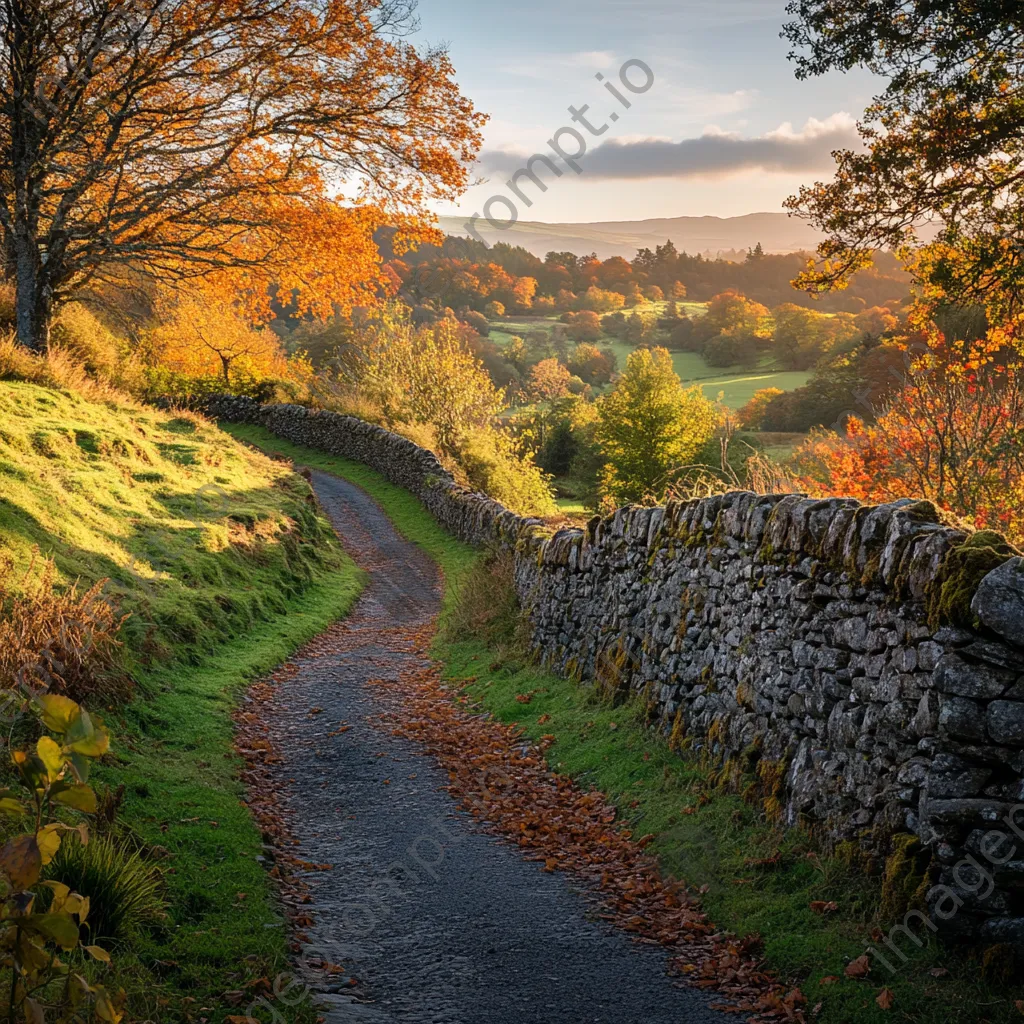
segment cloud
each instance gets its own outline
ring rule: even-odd
[[[579,162],[587,178],[614,179],[719,177],[750,170],[781,173],[807,172],[832,166],[831,152],[836,149],[858,147],[854,119],[845,113],[837,113],[824,120],[810,119],[799,131],[788,122],[761,136],[746,137],[709,127],[700,136],[676,142],[660,138],[628,138],[605,142],[590,150]],[[524,165],[529,153],[490,149],[481,154],[478,170],[483,174],[510,175]],[[571,151],[572,142],[564,137],[561,143]]]

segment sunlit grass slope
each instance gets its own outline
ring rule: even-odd
[[[288,464],[271,460],[199,417],[120,402],[99,402],[25,383],[0,382],[0,569],[15,579],[49,556],[59,570],[58,585],[110,579],[104,593],[128,618],[121,632],[128,669],[139,685],[130,704],[103,707],[113,746],[94,776],[97,786],[124,794],[116,825],[148,850],[162,849],[168,916],[159,925],[118,943],[107,983],[128,992],[128,1019],[216,1024],[248,1007],[288,964],[288,940],[273,884],[258,860],[262,839],[244,801],[233,744],[232,713],[247,682],[270,669],[348,610],[361,588],[363,575],[345,555],[305,481]],[[308,1000],[279,1008],[286,1021],[310,1024],[317,1015]]]
[[[308,484],[288,467],[246,448],[200,417],[142,407],[90,402],[73,394],[22,383],[0,383],[0,555],[13,560],[15,571],[24,571],[32,562],[34,548],[54,560],[63,581],[110,579],[105,594],[130,616],[121,635],[134,657],[192,661],[224,640],[285,609],[287,599],[301,593],[318,574],[341,566],[342,554],[326,521],[318,514]]]

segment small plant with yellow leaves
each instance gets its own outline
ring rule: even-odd
[[[38,739],[34,748],[13,751],[13,761],[25,792],[0,789],[0,811],[12,817],[33,820],[32,831],[11,839],[0,850],[0,871],[6,884],[5,900],[0,906],[0,970],[11,979],[5,992],[0,992],[0,1008],[8,1024],[23,1020],[31,1024],[84,1022],[90,1016],[114,1024],[121,1020],[124,994],[111,995],[102,985],[94,985],[59,956],[81,949],[96,961],[109,962],[109,954],[97,945],[81,945],[80,936],[89,912],[89,900],[57,881],[39,881],[43,869],[58,852],[64,832],[76,831],[82,843],[88,843],[89,833],[86,823],[72,824],[57,817],[59,811],[93,814],[97,808],[96,795],[87,782],[91,761],[107,752],[110,740],[101,720],[64,695],[43,694],[31,704],[48,733]]]

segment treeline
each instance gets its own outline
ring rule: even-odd
[[[740,262],[678,252],[672,242],[639,250],[631,261],[619,256],[600,261],[595,254],[579,256],[570,252],[549,252],[543,260],[521,247],[499,243],[489,247],[471,239],[448,236],[440,247],[426,244],[415,251],[396,255],[391,246],[393,231],[380,231],[376,238],[394,289],[407,304],[472,309],[485,313],[487,304],[499,303],[506,313],[544,315],[572,310],[591,310],[599,313],[636,305],[646,300],[681,299],[703,302],[732,289],[769,308],[785,303],[827,312],[860,312],[870,307],[902,305],[909,293],[909,278],[893,255],[879,251],[872,267],[858,274],[848,289],[817,297],[795,290],[790,283],[807,264],[808,254],[765,255],[759,244]]]

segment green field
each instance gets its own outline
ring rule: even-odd
[[[757,368],[743,367],[720,368],[710,366],[700,354],[692,352],[672,352],[672,359],[675,370],[685,384],[699,384],[708,398],[715,399],[721,393],[725,405],[734,410],[742,408],[759,389],[775,387],[786,392],[805,385],[812,375],[809,371],[795,371],[779,370],[770,365]],[[624,367],[627,358],[634,347],[622,341],[609,339],[608,346],[614,351],[620,370]]]
[[[673,367],[685,384],[699,384],[707,398],[716,399],[720,394],[724,405],[733,410],[738,410],[748,403],[755,392],[765,388],[777,388],[784,391],[790,391],[805,385],[812,375],[809,371],[781,370],[770,364],[754,368],[740,366],[724,368],[711,366],[696,352],[672,352]],[[528,332],[540,330],[550,331],[559,321],[556,316],[544,317],[522,317],[497,321],[492,325],[489,338],[503,349],[514,336],[525,336]],[[606,335],[597,344],[611,349],[615,354],[619,370],[624,368],[628,355],[634,350],[634,346]],[[676,304],[690,317],[701,316],[705,312],[706,304],[682,301]],[[661,302],[635,307],[640,312],[663,311],[667,303]]]

